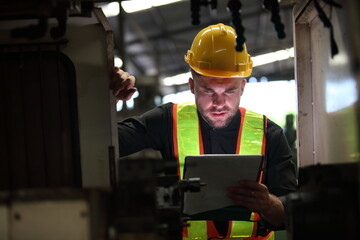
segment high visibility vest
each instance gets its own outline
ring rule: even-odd
[[[181,104],[174,104],[172,113],[173,119],[173,131],[174,153],[179,163],[178,174],[181,179],[183,175],[183,168],[186,155],[197,155],[204,154],[203,144],[200,126],[196,107],[194,103],[185,103]],[[225,238],[218,233],[213,221],[189,221],[189,227],[184,228],[183,235],[183,240],[207,240],[211,238],[218,239],[232,239],[236,240],[247,239],[251,240],[268,239],[274,239],[274,235],[272,231],[265,237],[256,237],[257,229],[257,223],[260,219],[259,214],[252,212],[248,221],[229,221],[227,235]],[[240,124],[237,140],[236,154],[245,155],[264,155],[265,151],[265,133],[264,128],[266,119],[263,115],[247,110],[243,108],[239,108],[241,113]],[[263,173],[261,171],[259,183],[261,182]]]

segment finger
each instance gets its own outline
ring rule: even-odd
[[[234,202],[251,203],[255,201],[256,199],[257,198],[248,195],[244,195],[232,194],[228,194],[228,197]]]
[[[256,190],[258,189],[246,188],[238,186],[233,186],[228,188],[228,191],[234,194],[249,196],[253,193],[252,192],[258,191]]]
[[[254,180],[240,180],[238,183],[240,186],[250,188],[256,188],[259,184],[260,183]]]
[[[121,69],[115,66],[110,72],[109,75],[111,78],[118,74]]]
[[[241,205],[241,206],[246,207],[252,210],[252,211],[257,210],[259,209],[258,205],[259,205],[258,201],[259,202],[256,198],[249,196],[237,195],[233,195],[229,194],[228,196],[234,204]]]
[[[253,203],[254,199],[259,202],[266,202],[268,198],[268,192],[266,191],[259,191],[255,189],[249,189],[238,187],[232,187],[228,188],[228,196],[233,200],[247,200]]]
[[[114,82],[113,82],[111,90],[112,88],[113,92],[114,97],[115,96],[119,95],[120,92],[125,91],[127,90],[126,86],[129,84],[125,82],[127,81],[119,80]]]
[[[237,187],[233,187],[228,189],[228,193],[237,196],[251,198],[262,198],[267,195],[262,192],[263,191],[259,191],[252,189],[246,189]]]
[[[268,192],[268,188],[263,184],[256,181],[250,180],[242,180],[238,182],[238,183],[240,187],[256,191],[261,191]]]
[[[126,96],[124,98],[125,100],[129,100],[137,90],[136,88],[132,88],[128,90]]]
[[[119,91],[115,94],[114,95],[117,99],[124,100],[129,100],[137,90],[136,88],[129,88],[131,89]]]
[[[231,200],[233,202],[236,204],[246,207],[252,210],[252,211],[256,211],[259,212],[265,206],[267,206],[267,202],[263,195],[262,194],[258,192],[254,192],[246,195],[240,194],[235,194],[229,193],[228,196]]]
[[[127,72],[125,72],[121,69],[117,67],[114,67],[112,71],[110,72],[109,76],[111,81],[110,81],[111,83],[118,82],[121,78],[122,80],[122,75],[125,75],[123,74]]]
[[[129,83],[127,88],[129,89],[134,87],[135,83],[136,80],[134,76],[129,76],[128,80],[129,78]]]
[[[109,88],[112,90],[116,89],[118,87],[119,83],[121,83],[122,82],[120,73],[119,72],[120,69],[116,67],[114,67],[113,71],[110,72],[109,77]]]
[[[131,75],[130,75],[126,72],[125,72],[120,76],[121,78],[121,80],[116,82],[118,83],[116,84],[120,84],[119,85],[118,87],[122,89],[127,89],[127,90],[134,87],[135,83],[135,77]]]
[[[121,79],[125,81],[126,80],[129,78],[130,74],[127,72],[125,72],[121,70],[122,72],[119,71]]]
[[[115,96],[119,94],[119,92],[133,88],[135,84],[135,77],[128,74],[129,73],[124,72],[120,77],[120,75],[114,76],[113,80],[110,83],[109,87],[112,91],[113,89],[113,95]]]
[[[119,88],[124,90],[125,91],[129,90],[130,89],[134,88],[134,79],[135,81],[134,76],[132,79],[131,76],[125,80],[121,82]]]

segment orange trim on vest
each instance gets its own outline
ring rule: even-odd
[[[200,144],[199,145],[199,149],[200,147],[199,151],[201,155],[204,154],[205,151],[204,150],[203,141],[201,129],[200,122],[200,120],[198,125],[199,132],[198,130]]]
[[[268,119],[265,115],[264,124],[264,130],[262,146],[262,155],[266,156],[265,155],[265,153],[266,149],[265,151],[266,147],[265,149],[266,143],[266,135],[268,123]],[[263,162],[261,173],[260,171],[259,182],[262,183],[263,181],[263,175],[266,163],[265,159]]]
[[[262,155],[265,155],[265,151],[266,139],[266,135],[268,123],[268,119],[265,115],[264,119],[265,117],[264,122],[264,131],[263,140],[262,151]]]
[[[244,118],[246,110],[245,108],[239,107],[241,117],[240,122],[239,130],[238,131],[237,141],[236,152],[234,153],[239,154],[240,152],[240,145],[241,141],[242,129],[244,121]]]
[[[208,220],[206,221],[207,225],[207,237],[208,239],[213,237],[216,236],[220,236],[220,235],[215,225],[213,220]],[[230,238],[232,227],[232,221],[227,221],[229,222],[227,231],[227,235],[225,237],[223,236],[220,237],[224,237],[226,239]]]
[[[188,230],[188,226],[183,226],[182,235],[183,238],[189,238]]]
[[[226,239],[230,238],[230,236],[232,232],[232,225],[233,225],[232,221],[228,221],[228,229],[226,238],[228,238]]]
[[[210,238],[212,236],[219,236],[219,234],[215,226],[213,221],[212,220],[208,220],[206,221],[207,225],[207,238]]]
[[[173,135],[173,140],[174,154],[175,159],[176,157],[177,163],[180,167],[180,163],[178,150],[177,133],[177,119],[176,114],[177,116],[177,104],[174,104],[172,110],[173,118],[172,116],[172,121],[173,127],[172,125]],[[180,169],[178,166],[177,171],[178,176],[180,176]]]

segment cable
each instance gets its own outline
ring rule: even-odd
[[[246,40],[244,34],[245,29],[242,24],[241,13],[240,14],[242,5],[240,1],[241,0],[229,0],[227,6],[228,9],[231,13],[232,18],[232,22],[234,26],[237,35],[236,42],[236,51],[240,51],[239,52],[243,51],[243,44],[244,44]]]
[[[281,18],[279,14],[280,10],[279,9],[279,5],[278,0],[264,0],[263,3],[263,7],[268,10],[270,10],[272,15],[271,17],[271,21],[274,23],[275,29],[277,33],[277,37],[280,39],[284,39],[286,36],[285,32],[284,31],[284,25],[281,21]]]

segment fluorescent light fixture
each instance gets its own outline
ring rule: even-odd
[[[153,3],[151,4],[155,7],[165,5],[171,4],[176,2],[183,1],[181,0],[151,0],[149,1]]]
[[[162,99],[162,103],[166,103],[171,102],[176,103],[180,103],[194,101],[194,94],[192,94],[190,90],[185,90],[187,91],[183,91],[171,94],[165,95]]]
[[[258,80],[254,77],[250,77],[248,81],[250,83],[256,83],[257,81]]]
[[[281,50],[274,52],[264,54],[252,57],[253,63],[253,67],[254,67],[267,64],[274,62],[283,60],[291,58],[295,57],[294,56],[294,48],[289,48],[287,49]]]
[[[165,5],[170,4],[181,1],[183,0],[132,0],[130,1],[123,1],[122,0],[121,5],[125,12],[130,13],[141,11],[152,8],[152,7],[156,7]]]
[[[191,77],[191,73],[189,72],[185,73],[184,73],[176,75],[171,77],[167,77],[162,80],[164,86],[166,86],[179,85],[188,83],[189,78]]]
[[[103,11],[106,17],[111,17],[119,15],[120,11],[120,7],[118,2],[111,2],[106,4],[105,4],[101,6],[101,8]]]
[[[264,76],[260,78],[260,82],[268,82],[268,78]]]

